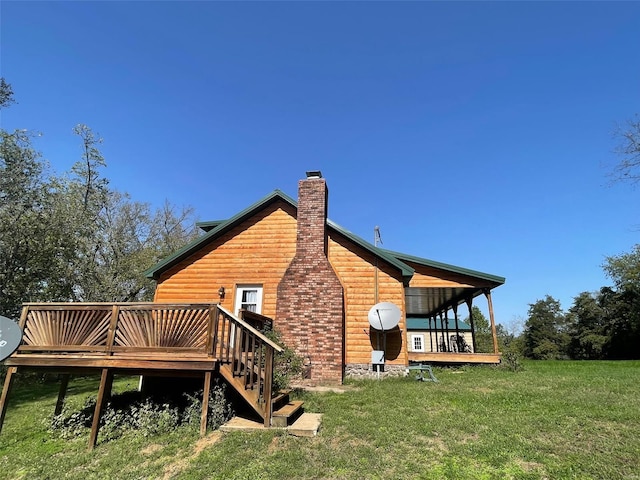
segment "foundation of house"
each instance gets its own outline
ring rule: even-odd
[[[407,375],[407,367],[403,365],[381,365],[378,372],[378,365],[366,364],[347,364],[345,367],[345,378],[354,378],[358,379],[363,378],[371,378],[402,377]]]

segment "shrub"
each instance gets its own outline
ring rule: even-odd
[[[274,361],[273,388],[273,392],[277,392],[289,388],[293,380],[297,379],[301,379],[304,371],[303,358],[299,355],[291,348],[283,344],[281,334],[276,330],[268,330],[263,332],[268,338],[284,348],[283,352],[276,353]]]
[[[186,401],[180,405],[164,400],[160,401],[152,396],[144,398],[137,392],[126,392],[113,396],[101,415],[100,434],[106,440],[116,439],[129,431],[148,437],[173,432],[177,427],[199,428],[201,415],[202,391],[192,394],[184,394]],[[66,439],[74,438],[86,434],[86,430],[90,428],[97,399],[93,396],[86,399],[81,409],[73,411],[65,407],[62,413],[52,418],[49,430],[60,437]],[[215,429],[233,416],[231,405],[227,399],[225,386],[217,383],[211,387],[207,422],[208,428]]]
[[[507,369],[511,371],[520,371],[524,368],[522,364],[520,355],[517,352],[509,351],[502,354],[502,366]]]

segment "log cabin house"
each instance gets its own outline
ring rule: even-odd
[[[504,278],[380,248],[362,239],[328,219],[328,187],[320,172],[307,172],[307,178],[299,181],[297,202],[278,189],[227,220],[199,223],[205,234],[148,270],[147,275],[157,281],[154,302],[218,302],[232,312],[247,310],[273,318],[275,328],[280,331],[284,342],[295,349],[304,359],[310,383],[340,383],[345,376],[372,376],[378,372],[372,363],[372,352],[385,347],[384,375],[404,374],[410,362],[475,363],[500,363],[490,290],[504,283]],[[494,340],[492,353],[462,352],[448,341],[440,348],[408,349],[408,327],[420,319],[439,323],[442,332],[442,319],[452,312],[451,329],[447,321],[447,335],[466,335],[473,346],[473,318],[466,332],[458,318],[458,307],[464,303],[470,312],[474,299],[480,296],[486,297]],[[382,301],[394,303],[402,312],[397,328],[382,333],[370,326],[367,317],[372,306]]]
[[[109,398],[114,374],[203,378],[201,433],[206,432],[209,393],[213,376],[222,376],[268,426],[287,426],[303,402],[290,402],[287,394],[273,390],[273,368],[275,356],[283,348],[266,337],[260,327],[268,324],[280,331],[283,341],[304,357],[310,383],[341,383],[345,376],[368,376],[381,375],[404,375],[410,362],[477,363],[496,363],[500,362],[490,290],[504,283],[500,277],[378,248],[327,219],[328,189],[320,172],[308,172],[307,178],[299,182],[297,203],[278,189],[228,220],[200,223],[205,234],[148,270],[147,276],[157,281],[154,303],[25,303],[19,323],[24,335],[17,351],[4,361],[8,368],[0,399],[0,430],[4,419],[13,382],[18,371],[32,369],[63,374],[55,412],[60,414],[71,374],[97,373],[101,376],[88,447],[96,445],[102,410]],[[410,330],[426,318],[437,335],[470,335],[473,344],[473,316],[468,331],[458,319],[458,307],[465,303],[470,313],[475,297],[486,296],[493,335],[493,354],[462,351],[446,341],[437,349],[416,348],[417,336],[411,337]],[[382,332],[369,325],[368,312],[379,302],[392,302],[400,313],[397,326]],[[452,322],[443,321],[452,311]]]

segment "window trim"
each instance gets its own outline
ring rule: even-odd
[[[245,290],[256,290],[257,292],[256,309],[255,313],[262,314],[263,290],[263,284],[237,284],[235,287],[234,310],[234,314],[238,314],[242,304],[242,295]]]
[[[426,352],[425,337],[424,333],[419,334],[415,333],[417,334],[412,334],[410,335],[412,352]],[[415,340],[420,338],[420,342],[421,348],[416,348]]]

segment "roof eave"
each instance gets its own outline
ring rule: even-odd
[[[494,283],[498,286],[504,284],[506,280],[504,277],[494,275],[453,265],[424,258],[414,256],[402,253],[384,249],[379,249],[392,256],[405,261],[411,262],[430,267],[449,271],[455,273],[474,277]]]

